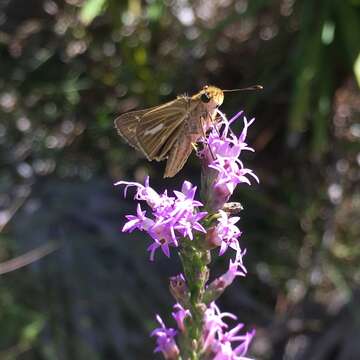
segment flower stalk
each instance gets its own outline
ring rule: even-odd
[[[205,288],[209,275],[209,271],[206,265],[210,263],[210,255],[209,251],[205,251],[197,248],[192,244],[186,241],[187,244],[183,244],[182,248],[179,253],[190,294],[189,309],[191,316],[191,321],[189,321],[188,331],[186,341],[184,348],[185,352],[185,359],[187,355],[192,360],[199,359],[198,355],[202,329],[202,324],[204,313],[206,306],[203,302]],[[191,354],[186,354],[186,349],[191,349]]]

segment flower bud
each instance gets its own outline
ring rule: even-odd
[[[161,326],[152,331],[151,336],[156,336],[156,341],[157,345],[154,352],[161,352],[166,360],[174,360],[178,359],[180,352],[174,338],[178,332],[176,330],[171,328],[167,328],[159,315],[155,317],[160,325]]]
[[[214,226],[210,228],[209,228],[205,237],[205,247],[210,250],[219,247],[221,244],[222,240],[218,233],[217,228],[218,227]]]
[[[171,293],[177,302],[181,304],[182,306],[187,307],[189,300],[189,290],[188,288],[183,274],[178,274],[178,275],[171,277],[170,278],[169,289]]]
[[[225,212],[230,215],[234,215],[239,213],[244,209],[240,202],[228,202],[226,203],[225,203],[222,209]]]
[[[224,280],[220,277],[216,279],[207,287],[207,288],[204,295],[204,302],[208,304],[217,299],[221,296],[225,289],[226,289],[227,285]]]
[[[180,354],[179,348],[174,340],[171,340],[165,345],[162,351],[162,353],[165,359],[168,360],[177,360]]]
[[[190,310],[186,309],[185,309],[178,303],[174,305],[174,311],[172,314],[173,317],[177,323],[177,325],[178,327],[181,332],[185,332],[186,331],[185,320],[189,320],[189,318],[191,322],[191,314]]]

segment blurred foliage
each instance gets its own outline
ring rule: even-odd
[[[260,83],[266,87],[262,94],[228,94],[222,109],[230,115],[240,109],[258,119],[249,137],[258,153],[247,156],[246,162],[260,177],[261,185],[240,189],[236,195],[245,207],[242,217],[243,246],[249,248],[246,262],[250,275],[227,292],[222,300],[223,306],[257,329],[257,338],[251,352],[259,359],[329,359],[344,360],[360,358],[359,331],[360,191],[360,123],[360,64],[360,2],[356,0],[206,0],[127,1],[105,0],[2,0],[0,7],[0,261],[6,261],[55,240],[61,249],[27,267],[2,275],[0,359],[148,359],[154,342],[147,337],[153,325],[153,313],[169,314],[172,300],[168,294],[166,277],[178,272],[178,264],[162,259],[151,265],[145,253],[146,241],[119,234],[123,217],[134,206],[112,191],[112,182],[121,178],[141,180],[147,172],[158,189],[178,186],[184,177],[199,183],[199,166],[193,157],[178,177],[165,182],[160,178],[165,164],[149,163],[120,140],[113,128],[113,117],[124,111],[158,104],[185,92],[193,93],[206,83],[229,89]],[[220,273],[226,265],[227,259],[218,259],[216,272]]]

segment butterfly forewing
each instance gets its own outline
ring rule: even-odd
[[[191,99],[186,97],[180,97],[175,100],[160,106],[154,108],[147,112],[142,116],[141,120],[137,126],[136,133],[136,138],[138,145],[150,160],[154,159],[161,160],[166,157],[168,150],[174,142],[185,121],[189,115],[189,106]]]
[[[158,153],[155,158],[156,161],[161,161],[167,158],[168,158],[169,153],[176,141],[177,141],[178,135],[180,132],[180,127],[179,125],[179,130],[175,130],[172,136],[171,135],[159,150]]]
[[[132,111],[121,115],[114,120],[115,127],[117,130],[118,134],[124,138],[126,142],[127,142],[132,146],[138,150],[140,150],[136,137],[136,130],[139,123],[144,114],[150,111],[152,108],[143,110],[136,111]]]

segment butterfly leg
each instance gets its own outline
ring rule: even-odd
[[[205,121],[203,117],[203,116],[200,117],[201,125],[202,135],[204,139],[204,143],[206,140],[206,143],[209,149],[211,155],[214,161],[215,159],[216,161],[216,158],[212,151],[212,150],[207,141],[206,132],[205,134],[204,125],[204,121]]]
[[[217,133],[217,134],[219,137],[219,138],[221,137],[218,127],[217,129],[217,124],[216,120],[214,120],[212,116],[209,115],[210,119],[211,124],[212,122],[213,127]],[[215,116],[216,118],[216,115]]]

